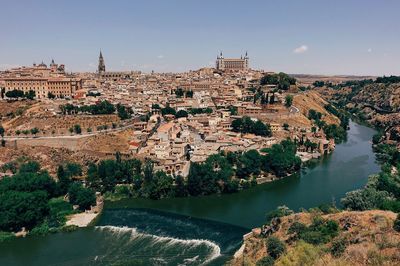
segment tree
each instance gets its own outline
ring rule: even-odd
[[[91,190],[83,187],[81,183],[75,182],[70,187],[68,191],[69,199],[70,202],[75,205],[79,205],[79,209],[81,210],[85,210],[90,209],[90,207],[96,204],[96,197],[94,191]]]
[[[390,197],[388,191],[378,191],[374,188],[364,188],[366,189],[361,189],[353,191],[346,193],[345,197],[341,199],[343,206],[347,209],[355,211],[361,211],[379,208],[380,204]]]
[[[212,166],[208,163],[199,164],[197,163],[192,163],[190,167],[189,174],[187,180],[187,186],[189,194],[195,196],[212,194],[218,192],[219,190],[218,184],[213,171]]]
[[[176,118],[188,117],[188,113],[184,110],[179,110],[176,114]]]
[[[125,120],[131,118],[131,114],[127,111],[126,107],[120,104],[117,104],[116,108],[117,108],[118,115],[121,120]]]
[[[259,154],[257,150],[250,150],[246,152],[239,158],[239,162],[237,164],[237,169],[236,173],[238,177],[243,178],[247,178],[253,174],[254,175],[259,175],[261,170],[262,158],[260,154]]]
[[[275,102],[275,95],[274,92],[270,98],[269,104],[270,102],[270,104],[274,104]]]
[[[395,231],[400,232],[400,214],[398,214],[396,220],[394,221],[393,228]]]
[[[187,98],[193,98],[193,91],[191,90],[187,91],[186,92],[185,94]]]
[[[310,109],[308,113],[308,118],[311,120],[316,120],[316,121],[321,119],[322,118],[322,114],[313,109]]]
[[[285,131],[289,130],[289,124],[288,123],[284,123],[283,126],[284,130],[287,130]]]
[[[11,98],[20,98],[24,97],[24,92],[20,90],[10,90],[12,91],[7,91],[5,94],[6,97]]]
[[[314,87],[323,87],[325,84],[325,82],[323,81],[315,81],[313,84]]]
[[[242,124],[242,119],[236,119],[232,121],[231,126],[233,131],[236,132],[241,132]]]
[[[286,74],[286,73],[281,72],[277,74],[268,74],[261,78],[260,83],[260,85],[276,85],[278,89],[283,90],[288,90],[290,87],[290,85],[295,85],[296,83],[296,79]]]
[[[31,129],[30,132],[32,135],[36,135],[39,131],[39,129],[35,127]]]
[[[39,190],[31,192],[10,190],[0,194],[0,230],[9,231],[20,231],[25,226],[28,230],[41,223],[49,211],[47,201],[48,203],[48,195],[45,191]]]
[[[82,130],[80,125],[79,124],[75,124],[73,129],[76,134],[81,134]]]
[[[179,98],[183,97],[184,93],[183,89],[181,88],[177,88],[177,91],[176,89],[175,93],[177,97],[178,98]]]
[[[266,256],[256,262],[256,266],[272,266],[274,265],[274,261],[276,261],[270,256]]]
[[[23,164],[22,164],[19,170],[20,173],[35,173],[39,172],[40,168],[40,164],[36,161],[29,161]]]
[[[0,135],[3,139],[5,133],[5,129],[4,128],[1,124],[0,127]]]
[[[173,195],[173,180],[171,176],[162,171],[157,171],[154,175],[149,190],[149,197],[152,199],[160,199],[169,197]]]
[[[57,185],[58,193],[59,195],[63,195],[68,192],[71,182],[71,180],[67,174],[66,174],[63,166],[61,165],[60,164],[57,170],[57,175],[58,181]]]
[[[268,136],[268,137],[272,135],[272,132],[270,126],[265,124],[259,120],[256,121],[254,125],[253,130],[252,130],[255,135],[264,136]]]
[[[182,176],[178,175],[175,179],[175,196],[179,197],[183,197],[187,196],[187,189],[185,184],[184,179]]]
[[[276,259],[280,257],[285,251],[286,249],[285,244],[280,240],[276,237],[272,236],[266,240],[268,254],[273,258]]]
[[[267,149],[267,154],[264,158],[263,166],[262,167],[264,171],[272,170],[277,176],[281,177],[299,170],[301,165],[301,160],[296,154],[296,144],[289,140],[285,140],[278,144],[274,144],[271,148]]]
[[[287,107],[291,107],[293,102],[293,96],[291,95],[286,95],[285,100],[285,106]]]
[[[24,98],[25,97],[28,99],[33,100],[36,96],[36,95],[35,91],[31,90],[28,91],[28,92],[24,94]]]
[[[172,109],[168,104],[166,107],[161,109],[161,112],[163,116],[168,115],[176,115],[176,111],[173,107]]]
[[[53,93],[49,92],[48,93],[47,97],[50,99],[54,99],[56,97]]]

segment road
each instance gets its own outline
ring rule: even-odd
[[[10,141],[17,140],[38,139],[65,139],[78,138],[76,139],[83,138],[93,136],[105,133],[110,133],[119,132],[133,127],[134,125],[135,124],[130,124],[125,126],[113,129],[113,128],[105,130],[93,132],[91,133],[78,134],[68,135],[59,135],[53,136],[55,135],[49,136],[4,136],[4,139]]]

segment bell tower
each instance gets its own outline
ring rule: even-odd
[[[98,73],[101,74],[105,72],[106,70],[103,55],[102,57],[102,53],[100,49],[99,61],[98,66]]]

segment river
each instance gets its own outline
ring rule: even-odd
[[[299,174],[271,183],[264,184],[235,194],[185,198],[176,198],[157,201],[137,199],[108,203],[95,227],[80,229],[74,232],[52,234],[41,237],[30,237],[0,243],[0,265],[164,265],[197,265],[205,263],[220,265],[229,258],[241,244],[242,235],[252,228],[263,224],[267,212],[281,205],[285,205],[294,210],[312,207],[335,201],[340,206],[340,199],[347,192],[364,186],[369,175],[379,172],[380,168],[375,161],[375,157],[370,142],[375,130],[351,122],[346,143],[338,144],[334,153],[323,158]]]

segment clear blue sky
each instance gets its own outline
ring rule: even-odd
[[[218,1],[206,0],[110,1],[91,0],[40,1],[0,0],[1,11],[0,16],[1,35],[0,48],[0,69],[18,65],[29,65],[43,60],[48,64],[52,57],[59,63],[65,63],[68,71],[96,71],[99,50],[102,49],[106,64],[107,70],[179,71],[184,71],[214,64],[217,53],[222,50],[226,57],[236,57],[249,51],[251,68],[294,73],[333,74],[366,74],[377,75],[400,74],[400,0],[310,0]]]

